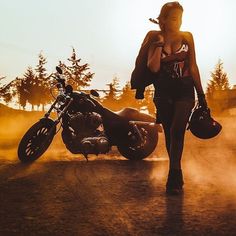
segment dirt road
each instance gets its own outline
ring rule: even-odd
[[[220,188],[212,179],[208,183],[203,176],[200,180],[195,178],[187,172],[185,176],[185,194],[181,197],[169,197],[165,195],[165,180],[167,172],[167,161],[163,159],[151,159],[139,162],[131,162],[119,157],[113,157],[109,160],[93,159],[87,162],[82,159],[73,160],[67,159],[56,161],[38,161],[30,165],[23,165],[17,162],[2,162],[0,169],[0,235],[121,235],[236,235],[236,191],[220,184]]]

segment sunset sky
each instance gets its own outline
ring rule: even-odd
[[[60,59],[65,62],[72,52],[72,45],[83,62],[88,64],[95,75],[92,84],[92,88],[107,88],[106,84],[116,75],[120,80],[122,85],[129,80],[140,45],[146,33],[150,30],[158,29],[158,26],[150,22],[149,18],[158,16],[161,6],[168,1],[147,0],[59,0],[0,0],[0,26],[1,30],[0,45],[0,76],[7,76],[8,82],[18,76],[22,76],[28,66],[36,67],[38,55],[41,51],[48,61],[47,66],[48,72],[52,72]],[[235,61],[236,49],[236,29],[235,25],[236,0],[183,0],[179,2],[184,6],[183,22],[181,30],[193,32],[194,37],[198,64],[204,88],[218,60],[222,59],[224,63],[224,68],[229,77],[230,85],[236,84],[236,65]]]

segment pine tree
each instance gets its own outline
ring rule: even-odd
[[[22,78],[18,78],[18,77],[9,84],[13,92],[12,96],[17,95],[19,104],[24,110],[27,103],[31,104],[33,111],[35,105],[39,108],[40,104],[41,105],[43,106],[49,102],[51,97],[49,91],[49,77],[46,72],[45,66],[46,62],[46,57],[45,59],[41,52],[39,55],[39,60],[38,64],[35,69],[36,73],[34,71],[31,66],[28,67]]]
[[[119,78],[115,76],[112,80],[112,82],[106,85],[110,86],[109,87],[109,91],[105,97],[109,100],[117,100],[119,99],[118,95],[119,85]]]
[[[34,96],[35,100],[37,106],[42,105],[43,111],[44,109],[45,104],[49,103],[51,98],[50,93],[50,85],[49,80],[50,76],[48,76],[46,70],[45,66],[47,62],[46,58],[40,52],[39,56],[39,60],[35,70],[36,71],[35,84],[34,88],[35,92]]]
[[[25,107],[27,103],[28,99],[29,91],[27,90],[27,86],[24,80],[22,79],[15,78],[18,80],[17,91],[19,105],[23,108],[24,111],[25,109]]]
[[[109,88],[108,92],[104,97],[102,103],[105,106],[115,110],[119,109],[119,103],[118,105],[119,97],[119,93],[118,95],[119,89],[119,78],[118,78],[115,76],[112,80],[112,82],[106,85],[110,87]]]
[[[223,62],[220,60],[219,60],[215,67],[214,71],[212,72],[211,73],[211,78],[207,85],[207,94],[208,98],[212,98],[213,94],[217,91],[230,89],[228,78],[227,74],[224,72],[223,67]]]
[[[33,70],[32,67],[29,66],[23,76],[23,78],[16,78],[17,88],[17,92],[19,104],[21,105],[23,109],[25,109],[26,103],[29,102],[32,106],[32,111],[34,106],[36,102],[35,94],[36,90],[35,88],[37,85],[35,79],[35,75]]]
[[[13,98],[15,94],[15,90],[14,81],[11,81],[11,82],[0,87],[0,96],[2,100],[3,98],[3,101],[7,104],[12,101]],[[5,76],[0,78],[0,82],[6,78]]]
[[[74,48],[72,48],[72,53],[71,57],[67,59],[69,61],[70,65],[66,65],[65,63],[59,62],[59,66],[63,69],[65,77],[67,78],[67,83],[71,85],[75,90],[81,90],[81,89],[89,86],[94,73],[88,72],[89,68],[90,69],[88,64],[79,64],[81,63],[81,59],[78,59]]]
[[[0,86],[0,97],[3,97],[4,91],[4,87],[5,86]],[[0,77],[0,85],[1,85],[1,81],[5,79],[5,77]]]
[[[139,108],[139,104],[138,103],[136,99],[135,101],[135,93],[132,89],[131,91],[131,85],[129,81],[128,80],[122,90],[122,93],[119,100],[119,105],[120,103],[121,107],[132,107]]]
[[[4,101],[7,105],[12,99],[13,95],[11,91],[11,87],[10,84],[7,84],[0,88],[0,97],[3,98]]]

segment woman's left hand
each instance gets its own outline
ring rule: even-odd
[[[198,102],[199,106],[205,109],[209,108],[208,107],[207,102],[205,98],[205,95],[203,94],[198,94]]]

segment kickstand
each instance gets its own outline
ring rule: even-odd
[[[84,154],[84,158],[85,156],[87,163],[88,161],[88,154]]]

